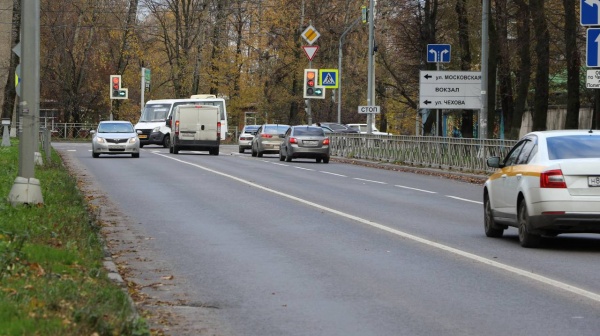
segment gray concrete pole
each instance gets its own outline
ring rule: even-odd
[[[368,15],[369,25],[369,46],[368,51],[369,55],[368,62],[368,85],[367,106],[373,106],[373,97],[374,77],[373,75],[374,71],[373,67],[374,63],[374,57],[373,53],[374,49],[374,14],[373,16],[374,8],[374,0],[369,0],[369,11]],[[373,114],[369,113],[367,116],[367,133],[372,135]]]
[[[35,146],[38,142],[38,129],[40,90],[39,92],[40,72],[39,62],[40,56],[40,9],[39,0],[22,1],[21,12],[21,31],[22,35],[21,44],[22,84],[22,99],[19,105],[19,109],[23,131],[20,136],[19,147],[19,174],[9,194],[9,200],[13,205],[26,203],[31,204],[44,203],[39,182],[34,176],[34,166]]]
[[[488,110],[487,88],[488,86],[488,66],[489,36],[489,25],[488,21],[489,7],[489,0],[482,0],[482,35],[481,58],[481,91],[482,107],[479,120],[479,139],[487,139]]]

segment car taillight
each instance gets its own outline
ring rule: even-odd
[[[540,174],[540,188],[567,188],[566,184],[565,179],[561,170],[559,168],[554,170],[549,170],[545,171]]]
[[[261,134],[261,138],[271,138],[273,137],[272,134],[263,134],[265,133]]]
[[[178,135],[179,135],[179,126],[180,122],[178,119],[175,123],[175,134]]]
[[[297,144],[298,142],[296,138],[290,137],[289,141],[290,143]]]
[[[329,138],[325,138],[323,141],[323,145],[328,145],[330,144],[330,140]]]
[[[220,138],[221,132],[221,122],[218,122],[217,125],[217,137]]]

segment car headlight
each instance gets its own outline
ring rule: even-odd
[[[153,132],[159,132],[160,130],[160,126],[155,127],[152,131]]]
[[[138,138],[137,137],[134,137],[130,138],[128,142],[130,143],[134,143],[136,142]]]
[[[96,141],[98,143],[104,143],[106,142],[104,138],[100,137],[98,137]]]

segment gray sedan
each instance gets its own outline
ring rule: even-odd
[[[265,124],[260,126],[252,140],[251,147],[252,157],[261,157],[265,154],[278,154],[285,132],[289,129],[290,125],[278,124]]]
[[[325,134],[323,129],[318,126],[301,125],[297,126],[293,126],[285,133],[285,137],[279,152],[279,157],[280,161],[291,162],[293,158],[315,158],[317,163],[323,162],[328,164],[330,157],[330,148],[329,146],[330,140]]]
[[[92,131],[93,136],[92,143],[92,156],[97,159],[102,154],[108,154],[112,155],[119,154],[131,154],[132,157],[139,158],[140,152],[140,141],[133,125],[128,121],[101,121],[96,131]]]

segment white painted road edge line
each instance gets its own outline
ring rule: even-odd
[[[600,294],[592,292],[546,277],[524,270],[498,262],[464,251],[432,241],[398,230],[355,216],[302,199],[249,181],[227,174],[196,164],[184,161],[165,154],[157,153],[157,155],[202,169],[237,181],[292,200],[338,215],[393,234],[444,251],[493,267],[536,281],[543,284],[549,285],[600,303]]]
[[[483,204],[483,202],[471,200],[454,196],[449,195],[445,195],[446,197],[451,198],[458,200],[479,204]]]
[[[386,184],[388,183],[377,181],[371,180],[359,178],[352,178],[356,180],[368,182],[382,184]]]
[[[399,185],[395,185],[395,187],[396,187],[418,191],[428,193],[435,194],[438,192],[426,190],[415,188]]]

